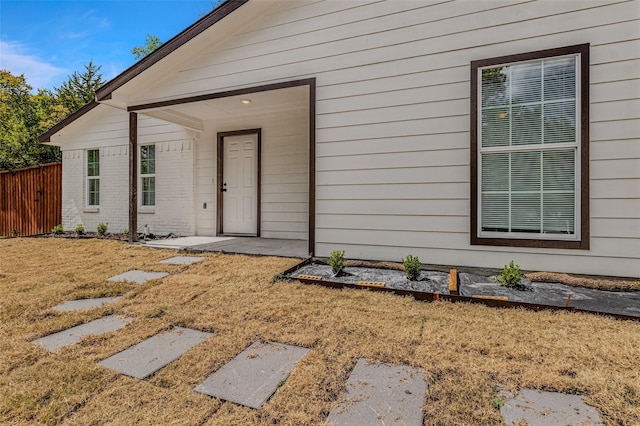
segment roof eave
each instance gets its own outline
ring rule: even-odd
[[[96,92],[96,100],[101,101],[110,99],[113,92],[150,67],[161,60],[180,47],[249,1],[250,0],[227,0],[227,1],[200,19],[145,57],[99,88]]]
[[[99,103],[95,101],[91,101],[79,109],[74,112],[70,114],[61,121],[48,130],[37,137],[38,142],[43,144],[51,142],[51,137],[72,122],[76,120],[93,109],[99,105]]]
[[[174,51],[207,29],[233,12],[250,0],[226,0],[225,2],[152,52],[117,76],[97,89],[95,100],[72,113],[37,138],[38,142],[43,144],[50,143],[52,136],[97,106],[102,101],[111,99],[113,92]]]

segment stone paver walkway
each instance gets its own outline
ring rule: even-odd
[[[506,423],[510,426],[525,424],[532,426],[594,426],[603,424],[596,409],[584,403],[581,397],[554,392],[543,392],[531,389],[522,389],[519,394],[507,399],[501,409],[501,413]]]
[[[328,414],[327,423],[333,425],[423,425],[422,407],[428,386],[423,369],[402,365],[397,366],[380,363],[371,363],[360,357],[350,376],[341,402]],[[274,393],[309,349],[285,344],[268,342],[255,342],[196,387],[195,391],[252,408],[259,409]],[[602,421],[596,409],[585,404],[579,396],[523,389],[518,395],[505,395],[506,400],[500,411],[507,425],[518,425],[524,422],[532,426],[591,426],[602,425]],[[180,327],[175,328],[151,337],[100,362],[102,366],[139,379],[144,379],[178,358],[195,346],[209,339],[214,334]],[[75,343],[85,336],[105,333],[121,329],[133,319],[111,315],[32,341],[53,352],[62,347]],[[121,297],[71,300],[53,308],[59,311],[88,310],[118,301]],[[112,282],[126,281],[142,284],[150,280],[164,278],[168,273],[133,270],[107,279]],[[202,261],[202,256],[174,256],[158,263],[176,265],[189,265]],[[215,243],[230,249],[231,243],[222,238]],[[251,241],[251,249],[261,245]],[[233,244],[243,244],[242,239]],[[274,242],[262,240],[265,244]]]
[[[133,282],[139,284],[145,284],[148,280],[160,279],[170,275],[165,272],[148,272],[137,270],[132,270],[107,279],[107,281],[114,282]]]
[[[343,402],[330,412],[327,422],[332,425],[414,425],[418,426],[423,424],[423,414],[421,408],[424,403],[427,386],[422,369],[404,365],[398,366],[376,363],[369,363],[364,358],[360,358],[357,363],[347,382]]]
[[[193,256],[176,256],[158,262],[162,264],[179,265],[189,265],[200,262],[204,259],[203,257]]]
[[[193,347],[203,342],[214,334],[180,327],[176,327],[171,330],[151,337],[132,347],[116,354],[100,362],[101,365],[126,375],[141,379],[145,378],[177,359]]]
[[[121,297],[102,297],[104,298],[83,299],[73,300],[65,302],[54,307],[53,309],[58,311],[65,312],[83,310],[87,310],[102,306],[107,304],[114,303],[121,299]]]
[[[33,342],[41,345],[51,352],[55,351],[59,348],[78,342],[83,337],[89,335],[95,335],[102,334],[123,328],[132,319],[124,317],[119,317],[115,315],[110,315],[105,317],[94,320],[44,337],[36,340]]]
[[[287,378],[297,362],[305,356],[309,349],[285,344],[255,342],[233,359],[195,388],[195,391],[256,409],[260,408],[265,401],[277,390],[278,384]]]

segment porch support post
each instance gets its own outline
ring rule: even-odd
[[[308,236],[308,248],[309,256],[314,256],[315,252],[315,211],[316,189],[315,175],[316,171],[316,90],[316,81],[313,77],[309,83],[309,170],[309,197]]]
[[[137,171],[138,167],[137,162],[137,113],[131,111],[129,114],[129,232],[128,239],[130,243],[137,242]]]

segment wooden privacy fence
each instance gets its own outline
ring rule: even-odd
[[[62,164],[59,162],[20,169],[0,172],[0,236],[22,236],[49,233],[54,226],[61,223]]]

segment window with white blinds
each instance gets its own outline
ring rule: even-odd
[[[581,100],[581,53],[562,55],[474,67],[477,92],[474,97],[476,104],[475,155],[477,179],[475,184],[477,209],[475,220],[477,237],[576,241],[581,238],[581,125],[582,121]]]
[[[91,149],[86,151],[87,167],[87,173],[86,177],[87,181],[87,204],[88,207],[98,207],[100,204],[100,153],[99,149]]]
[[[139,168],[141,188],[141,198],[140,203],[142,207],[151,207],[155,206],[156,191],[155,184],[155,166],[156,160],[155,145],[144,145],[140,147],[140,168]]]

